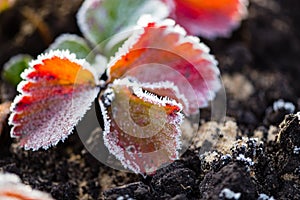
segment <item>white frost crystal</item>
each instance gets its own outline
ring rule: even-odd
[[[293,113],[295,111],[295,107],[293,103],[289,102],[285,102],[284,100],[280,99],[279,100],[273,103],[273,109],[274,111],[278,111],[280,109],[284,109],[288,111],[289,113]]]
[[[231,190],[227,188],[224,188],[219,195],[219,197],[224,197],[228,199],[233,199],[237,200],[241,197],[241,193],[236,193]]]

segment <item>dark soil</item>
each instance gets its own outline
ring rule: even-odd
[[[231,147],[230,156],[224,157],[222,151],[218,151],[218,158],[208,163],[203,156],[199,155],[199,149],[190,149],[177,161],[168,166],[157,171],[155,175],[145,179],[141,176],[111,169],[100,163],[85,150],[78,136],[74,134],[64,142],[46,151],[25,151],[19,148],[16,142],[9,137],[9,127],[5,127],[0,139],[0,171],[11,172],[19,175],[23,182],[37,189],[48,192],[56,199],[174,199],[227,199],[223,189],[229,189],[236,194],[240,193],[240,199],[265,199],[263,194],[279,199],[300,199],[300,152],[294,150],[300,147],[300,121],[296,115],[289,115],[286,109],[273,110],[272,106],[274,102],[280,99],[291,102],[295,105],[296,111],[300,109],[300,58],[300,2],[296,0],[253,0],[250,5],[248,18],[243,22],[241,27],[228,39],[218,39],[213,41],[204,40],[218,60],[222,74],[231,76],[239,74],[246,78],[253,87],[253,92],[245,99],[238,98],[235,93],[227,92],[227,115],[236,121],[241,134],[237,138],[248,136],[252,138],[258,130],[262,133],[261,142],[252,139],[241,141],[245,145]],[[81,34],[77,26],[75,15],[82,0],[71,1],[57,1],[47,0],[41,1],[29,0],[23,1],[19,0],[14,7],[0,14],[0,67],[11,57],[19,53],[25,53],[30,54],[34,57],[43,51],[53,39],[61,33],[72,33]],[[31,9],[49,28],[49,35],[42,35],[24,12],[24,8]],[[271,137],[269,130],[272,126],[277,127],[278,134],[274,140],[266,138]],[[209,111],[204,109],[202,118],[208,121]],[[2,101],[9,99],[9,95],[4,97],[2,92]],[[241,160],[240,154],[251,160]],[[9,90],[6,85],[5,91]]]

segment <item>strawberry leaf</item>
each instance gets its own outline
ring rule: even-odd
[[[191,34],[195,35],[199,35],[209,39],[212,39],[219,36],[224,37],[228,37],[234,29],[238,27],[241,20],[247,16],[247,10],[248,0],[182,0],[163,0],[169,7],[172,11],[171,12],[171,17],[175,20],[181,25]]]
[[[23,184],[18,176],[14,174],[4,173],[0,173],[0,199],[5,200],[54,200],[51,196],[51,195],[41,191],[33,189],[28,185]]]
[[[71,54],[67,51],[55,50],[40,56],[35,60],[30,63],[30,67],[21,75],[24,80],[18,86],[18,90],[21,94],[15,98],[11,107],[12,114],[9,119],[9,124],[14,126],[11,131],[11,136],[20,138],[21,145],[28,149],[36,150],[40,148],[46,149],[52,145],[56,145],[60,140],[64,140],[72,131],[74,127],[89,108],[92,102],[96,97],[99,90],[96,86],[97,83],[95,74],[93,70],[85,60],[76,59],[75,54]]]
[[[56,38],[56,40],[49,47],[46,51],[47,53],[51,50],[68,50],[72,53],[75,53],[77,58],[82,59],[86,59],[96,71],[98,76],[100,77],[104,72],[106,68],[107,62],[107,58],[102,55],[97,53],[90,48],[86,40],[85,39],[74,34],[63,34]]]
[[[85,0],[78,13],[77,17],[79,26],[83,34],[92,44],[97,45],[108,39],[112,36],[116,34],[134,27],[139,17],[143,14],[150,14],[159,19],[167,17],[169,13],[168,8],[163,3],[158,0],[152,0],[150,1],[140,0]],[[116,49],[115,45],[120,45],[130,34],[130,31],[124,36],[120,37],[118,36],[112,40],[115,43],[110,45],[109,49],[104,52],[104,47],[105,45],[100,47],[100,50],[107,55],[112,55],[112,49]]]
[[[49,47],[47,51],[60,49],[61,50],[68,50],[72,52],[70,53],[75,53],[77,58],[80,59],[86,59],[91,63],[94,61],[95,57],[95,56],[93,53],[89,56],[92,50],[90,48],[87,43],[83,38],[73,34],[63,34],[61,35],[55,39],[54,43],[52,43]]]
[[[188,110],[187,115],[196,113],[200,107],[204,107],[208,105],[208,101],[214,98],[221,85],[219,77],[219,70],[217,67],[217,62],[211,54],[210,56],[208,47],[201,43],[198,38],[187,36],[184,30],[177,25],[175,27],[175,22],[171,20],[167,20],[157,23],[147,16],[143,16],[139,22],[141,28],[135,31],[133,35],[126,41],[115,57],[112,58],[108,66],[108,82],[111,82],[121,77],[130,76],[135,78],[141,82],[158,82],[167,81],[173,83],[177,86],[179,91],[189,102],[189,108],[184,108],[184,110]]]
[[[183,116],[180,112],[182,107],[177,102],[166,97],[159,97],[142,89],[137,82],[132,82],[127,79],[118,79],[102,94],[106,97],[101,99],[99,102],[104,118],[104,131],[103,135],[105,144],[111,153],[119,159],[124,167],[141,174],[148,174],[152,173],[160,167],[173,161],[178,158],[178,151],[180,148],[180,140],[181,132],[180,127]],[[113,94],[108,97],[105,93]]]

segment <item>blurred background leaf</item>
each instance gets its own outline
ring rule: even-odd
[[[139,18],[143,14],[151,14],[154,18],[158,19],[162,19],[167,17],[169,13],[169,10],[165,4],[158,0],[150,0],[152,1],[143,0],[86,0],[82,5],[77,15],[78,24],[83,34],[93,45],[97,46],[99,50],[107,56],[110,56],[114,54],[116,50],[116,46],[120,46],[125,39],[130,35],[130,31],[136,24]],[[110,39],[115,35],[113,39],[113,44],[111,43],[109,48],[104,49],[106,44],[105,40]],[[126,33],[119,35],[116,35],[125,31]]]
[[[92,50],[87,41],[83,38],[77,35],[73,34],[63,34],[61,35],[55,39],[54,43],[52,43],[46,51],[47,52],[51,50],[55,50],[57,49],[64,50],[68,50],[72,53],[76,53],[76,58],[81,59],[86,59],[86,61],[90,63],[90,65],[94,67],[97,72],[99,76],[105,72],[107,61],[106,57],[100,54],[94,50]]]
[[[77,58],[82,59],[87,59],[88,55],[90,58],[90,60],[94,59],[95,57],[95,55],[89,55],[90,54],[92,50],[91,49],[88,45],[86,41],[81,37],[74,34],[63,34],[61,35],[55,39],[54,43],[52,43],[46,51],[54,50],[58,49],[63,50],[68,50],[73,53],[75,53]]]
[[[13,57],[6,63],[5,62],[4,68],[2,72],[2,79],[15,86],[17,86],[17,85],[21,80],[20,74],[27,68],[29,67],[29,61],[33,58],[29,55],[25,54],[20,54]]]
[[[16,0],[0,0],[0,13],[7,9],[8,9],[14,5],[15,1]]]

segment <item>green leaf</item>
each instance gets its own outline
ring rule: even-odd
[[[75,53],[77,58],[81,59],[85,59],[86,61],[90,63],[91,66],[95,68],[96,71],[99,76],[105,72],[107,62],[107,58],[102,55],[91,49],[87,41],[83,38],[77,35],[73,34],[63,34],[61,35],[55,39],[54,43],[52,43],[46,51],[47,52],[51,50],[58,50],[56,49],[65,50],[69,50],[71,53]]]
[[[2,79],[15,86],[19,85],[18,84],[21,80],[20,74],[27,68],[29,67],[29,61],[33,58],[29,55],[23,54],[21,54],[11,58],[6,64],[5,62],[4,68],[2,72]]]
[[[169,10],[164,3],[159,0],[90,0],[86,0],[81,7],[77,15],[78,24],[84,36],[93,44],[99,48],[99,50],[107,56],[113,55],[114,52],[117,48],[114,46],[120,46],[125,39],[130,35],[130,31],[136,24],[140,16],[144,14],[148,14],[152,15],[155,19],[162,19],[167,17],[169,13]],[[105,46],[110,37],[127,30],[127,33],[115,36],[113,39],[114,45],[110,44],[110,48],[105,50]]]
[[[77,58],[82,59],[86,59],[90,62],[93,62],[95,58],[95,56],[91,49],[88,45],[84,38],[81,37],[74,34],[63,34],[61,35],[55,39],[54,43],[52,43],[46,51],[59,49],[62,50],[68,50],[72,53],[75,53]]]

